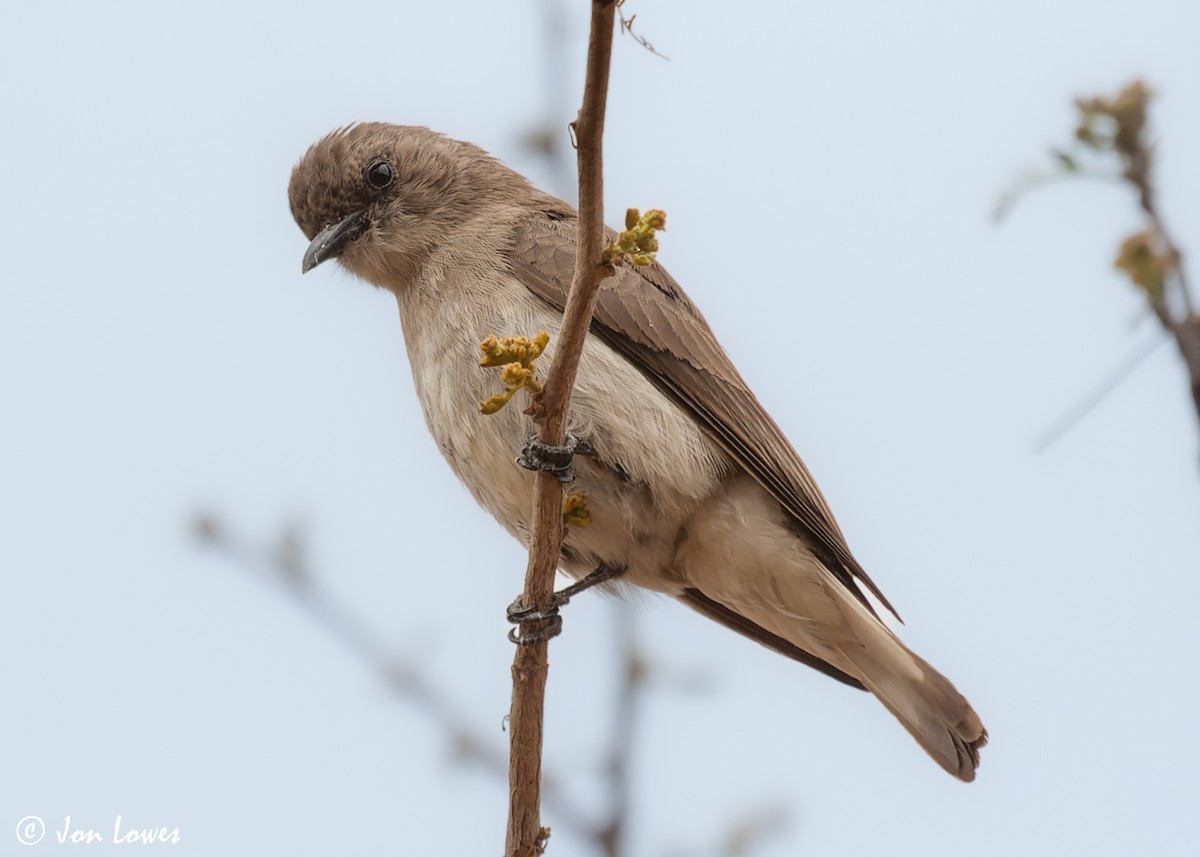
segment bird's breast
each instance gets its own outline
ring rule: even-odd
[[[725,453],[631,363],[594,335],[588,335],[570,405],[568,431],[592,445],[595,456],[576,459],[577,480],[567,488],[585,495],[592,522],[588,528],[569,528],[564,564],[573,574],[585,573],[601,562],[623,564],[636,583],[642,577],[657,579],[666,571],[688,517],[705,498],[714,494],[731,465]],[[499,269],[481,274],[457,271],[397,295],[414,382],[429,430],[449,464],[479,503],[520,540],[526,541],[532,502],[532,475],[515,463],[524,439],[536,432],[532,420],[524,414],[529,394],[520,392],[496,414],[482,414],[479,402],[504,390],[497,369],[479,367],[479,343],[489,335],[534,337],[542,329],[551,334],[550,344],[535,365],[543,380],[553,360],[562,315],[538,299],[508,273]]]

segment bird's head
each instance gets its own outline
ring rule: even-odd
[[[288,196],[294,219],[311,242],[303,258],[302,269],[305,273],[328,259],[336,258],[350,271],[378,285],[395,288],[420,267],[427,254],[492,203],[521,198],[531,192],[527,181],[476,147],[420,127],[365,122],[334,131],[311,147],[292,171]]]

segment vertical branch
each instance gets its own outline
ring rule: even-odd
[[[1200,419],[1200,318],[1195,309],[1181,251],[1168,232],[1159,212],[1151,175],[1152,151],[1147,144],[1138,149],[1127,172],[1128,179],[1137,187],[1140,207],[1146,215],[1152,229],[1162,243],[1171,274],[1169,284],[1174,285],[1175,307],[1170,306],[1167,290],[1156,296],[1151,296],[1150,305],[1160,323],[1174,339],[1188,371],[1193,404]]]
[[[1178,349],[1183,357],[1189,374],[1193,402],[1196,412],[1197,418],[1200,419],[1200,315],[1192,314],[1182,321],[1176,324],[1172,329]]]
[[[602,161],[602,138],[615,17],[615,0],[593,0],[583,101],[577,123],[580,210],[575,270],[551,369],[534,411],[541,442],[558,446],[564,442],[567,408],[600,283],[613,269],[601,260],[604,245]],[[505,852],[508,857],[533,857],[542,852],[547,834],[540,821],[541,758],[544,697],[548,668],[546,641],[517,646],[512,669],[513,695],[510,717],[510,805]],[[529,540],[530,553],[522,602],[538,611],[549,607],[562,541],[562,486],[553,475],[536,472],[532,525]]]

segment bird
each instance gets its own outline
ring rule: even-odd
[[[988,734],[974,708],[951,682],[906,646],[881,618],[879,609],[897,613],[856,559],[809,470],[730,361],[701,313],[677,282],[657,263],[621,266],[601,284],[570,404],[567,431],[587,453],[575,455],[573,488],[585,496],[591,525],[567,527],[559,567],[577,581],[606,568],[626,584],[669,596],[726,627],[847,685],[871,692],[942,768],[961,781],[973,781]],[[481,339],[545,331],[551,335],[540,361],[551,361],[573,272],[578,224],[576,210],[474,145],[422,127],[369,122],[338,128],[311,146],[292,169],[288,190],[291,213],[308,241],[302,272],[329,261],[395,296],[416,392],[429,431],[450,467],[482,507],[516,538],[528,544],[534,479],[513,455],[534,432],[533,420],[517,406],[484,416],[478,404],[498,391],[496,371],[479,366]]]

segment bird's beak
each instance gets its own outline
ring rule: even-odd
[[[349,243],[358,237],[366,230],[368,223],[365,209],[353,213],[339,221],[321,230],[312,240],[304,255],[302,263],[302,273],[306,273],[328,259],[337,257]]]

